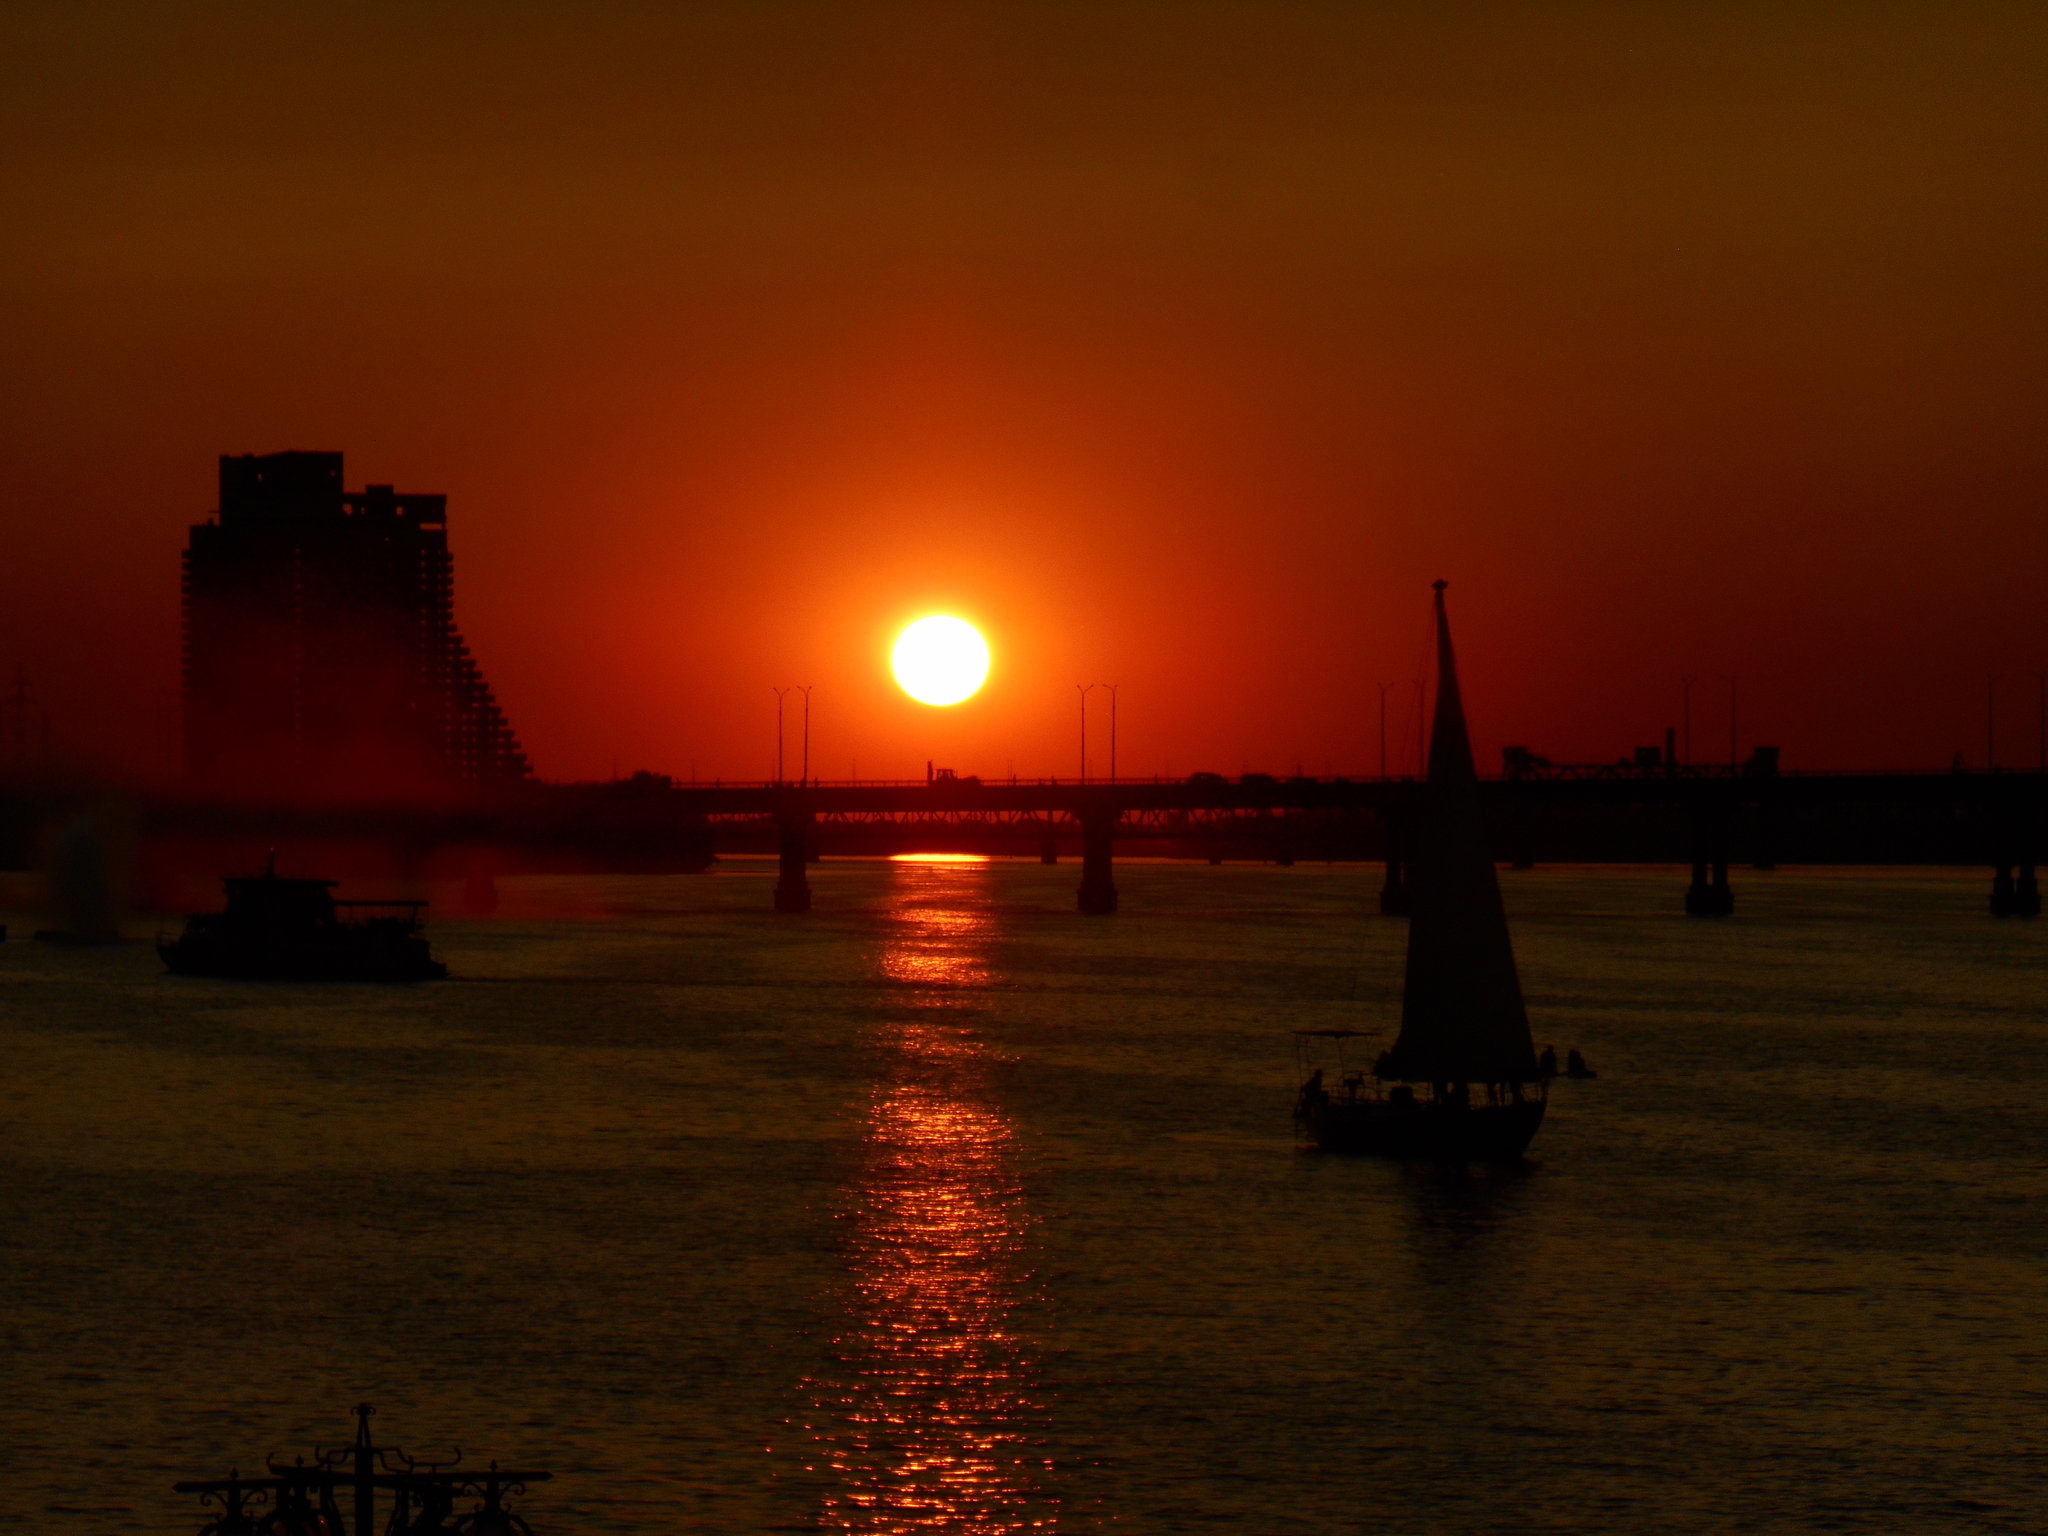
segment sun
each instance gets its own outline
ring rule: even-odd
[[[893,653],[893,669],[900,686],[913,698],[928,705],[943,706],[959,703],[975,693],[986,678],[990,661],[988,648],[979,633],[965,621],[949,616],[927,616],[909,625],[898,638]]]

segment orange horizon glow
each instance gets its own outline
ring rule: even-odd
[[[157,779],[175,754],[181,547],[214,506],[218,454],[339,448],[348,483],[447,494],[457,624],[542,778],[773,778],[776,685],[814,683],[809,760],[824,778],[920,779],[928,760],[989,779],[1107,772],[1108,710],[1081,735],[1075,682],[1117,680],[1120,773],[1378,772],[1413,771],[1430,580],[1448,576],[1476,755],[1488,770],[1511,743],[1563,762],[1614,762],[1689,721],[1694,762],[1780,745],[1787,768],[1980,766],[2035,767],[2040,737],[2039,573],[2048,567],[2048,290],[2040,282],[2048,9],[1610,8],[1542,17],[1311,2],[1288,7],[966,9],[955,15],[826,5],[812,28],[760,7],[544,13],[484,37],[454,12],[281,13],[257,28],[193,9],[108,28],[84,8],[39,7],[8,35],[0,160],[10,318],[0,429],[10,508],[0,575],[0,678],[24,668],[31,753],[47,711],[56,758]],[[964,707],[917,704],[882,665],[903,623],[957,612],[996,641],[997,668]]]

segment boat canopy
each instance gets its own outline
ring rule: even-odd
[[[1477,798],[1477,782],[1443,596],[1445,582],[1434,584],[1439,679],[1416,850],[1409,872],[1410,920],[1401,1031],[1378,1075],[1391,1080],[1434,1083],[1534,1081],[1539,1073],[1495,868]]]

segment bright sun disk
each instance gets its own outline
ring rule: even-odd
[[[908,625],[895,644],[892,667],[900,686],[915,699],[929,705],[952,705],[969,698],[982,685],[989,668],[989,651],[978,631],[963,620],[947,616],[928,616]]]

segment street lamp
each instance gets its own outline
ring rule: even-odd
[[[802,761],[802,777],[799,783],[808,784],[808,739],[809,733],[810,699],[813,685],[802,685],[795,691],[800,691],[804,697]]]
[[[780,786],[784,781],[784,715],[783,706],[785,694],[794,688],[770,687],[777,699],[777,744],[775,778],[776,785]]]
[[[1112,785],[1116,782],[1117,774],[1117,696],[1118,684],[1099,685],[1104,688],[1111,694],[1110,774],[1109,778]]]
[[[1080,706],[1080,782],[1086,783],[1087,756],[1086,751],[1086,695],[1098,685],[1083,685],[1076,683]]]

